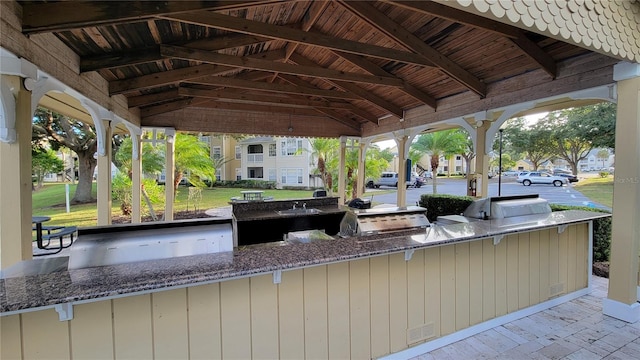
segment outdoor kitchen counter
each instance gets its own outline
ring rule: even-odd
[[[571,210],[506,219],[478,221],[458,224],[438,225],[425,229],[395,233],[293,244],[279,242],[241,247],[231,252],[180,257],[158,260],[72,270],[67,270],[64,257],[26,261],[4,270],[0,282],[0,315],[6,315],[54,307],[61,304],[71,304],[105,300],[111,298],[199,285],[291,269],[376,256],[491,237],[555,227],[562,231],[562,226],[590,221],[599,218],[611,216],[605,213]]]

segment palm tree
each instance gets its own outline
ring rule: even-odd
[[[317,159],[316,168],[321,177],[325,189],[331,191],[332,185],[331,177],[327,163],[337,157],[338,150],[340,145],[338,139],[317,138],[310,141],[313,158]]]
[[[597,153],[596,155],[598,159],[602,161],[602,168],[606,167],[604,165],[606,159],[607,161],[610,155],[608,150],[606,149],[600,149]]]
[[[455,154],[464,152],[464,147],[467,141],[466,137],[462,132],[455,130],[446,130],[437,132],[420,135],[416,141],[411,146],[419,151],[430,155],[431,161],[431,166],[433,182],[433,194],[437,193],[437,185],[436,183],[437,171],[439,164],[439,160],[441,156],[449,156]]]
[[[212,161],[209,156],[209,151],[206,144],[198,139],[197,136],[181,133],[177,133],[175,137],[175,153],[174,176],[174,199],[176,195],[178,186],[186,172],[187,174],[187,181],[195,186],[202,187],[206,186],[204,180],[211,180],[215,179],[215,169]]]

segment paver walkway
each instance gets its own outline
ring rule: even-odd
[[[607,296],[608,279],[592,275],[592,290],[590,294],[532,315],[483,332],[452,344],[413,358],[412,360],[483,359],[572,359],[579,360],[602,359],[640,359],[640,322],[631,324],[602,314],[602,300]]]

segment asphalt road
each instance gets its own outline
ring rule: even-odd
[[[503,177],[500,186],[500,196],[532,194],[537,194],[551,203],[569,205],[586,206],[612,210],[601,204],[595,203],[578,191],[571,185],[566,185],[561,187],[557,187],[550,185],[534,184],[530,186],[525,186],[515,181],[515,178],[509,178]],[[438,178],[436,188],[437,194],[466,195],[466,180],[462,179],[454,179]],[[395,188],[389,187],[382,187],[379,189],[367,189],[364,198],[372,198],[372,202],[381,203],[395,204],[397,197]],[[429,194],[434,193],[433,188],[433,181],[429,179],[428,183],[420,188],[411,188],[407,189],[407,204],[412,205],[418,202],[422,194]],[[498,179],[489,179],[488,196],[498,196]],[[394,190],[394,193],[384,194],[375,194],[381,190]]]

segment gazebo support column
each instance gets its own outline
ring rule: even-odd
[[[31,92],[24,88],[22,77],[2,75],[3,87],[11,83],[12,90],[7,87],[2,89],[2,107],[4,112],[2,116],[15,116],[15,126],[3,130],[10,132],[15,131],[15,141],[0,141],[0,163],[2,167],[0,174],[0,201],[3,205],[0,211],[0,269],[6,268],[22,260],[28,260],[32,258],[32,237],[31,227],[32,197],[31,162],[31,124],[32,120],[31,105]]]
[[[488,156],[486,152],[486,138],[487,130],[492,123],[486,119],[477,119],[476,124],[481,125],[476,128],[475,135],[475,147],[476,155],[474,159],[475,165],[474,171],[476,175],[476,192],[475,196],[479,198],[488,196]],[[467,174],[467,183],[468,185],[471,179],[471,174]],[[471,191],[467,185],[468,195],[471,195]]]
[[[338,201],[339,205],[344,205],[346,196],[346,175],[345,171],[346,163],[346,149],[347,137],[340,137],[340,153],[339,166],[338,173],[339,171],[338,180],[338,193],[339,199]]]
[[[358,161],[357,184],[357,189],[353,189],[356,191],[356,197],[362,197],[365,192],[365,165],[366,153],[369,143],[365,142],[361,139],[359,140],[358,155]]]
[[[640,137],[640,64],[620,63],[614,67],[614,78],[617,82],[617,89],[618,99],[616,129],[616,149],[622,150],[616,152],[616,164],[613,205],[611,256],[610,263],[610,275],[608,296],[603,303],[603,314],[611,316],[629,322],[635,322],[640,320],[640,303],[638,303],[638,281],[640,238],[640,223],[637,217],[640,212]]]
[[[406,161],[408,157],[408,150],[409,136],[403,135],[396,137],[396,141],[398,152],[398,175],[397,198],[397,206],[402,207],[407,206],[406,199]]]
[[[112,129],[110,120],[97,120],[103,124],[104,132],[104,154],[98,153],[97,166],[97,191],[98,225],[108,225],[112,223],[112,216],[111,212],[112,200],[111,191],[112,187],[111,168],[111,158],[112,148],[111,143]],[[98,126],[98,122],[96,122],[96,129]],[[102,134],[98,133],[98,137]]]
[[[142,172],[142,153],[141,132],[139,128],[128,127],[131,134],[132,144],[131,180],[132,184],[131,202],[132,206],[131,221],[133,223],[141,223],[141,200]]]
[[[174,194],[175,164],[175,156],[174,152],[175,148],[175,130],[171,129],[167,129],[165,132],[165,144],[166,148],[165,155],[165,205],[164,221],[171,221],[175,218],[173,216],[174,208],[174,200],[175,192]]]

